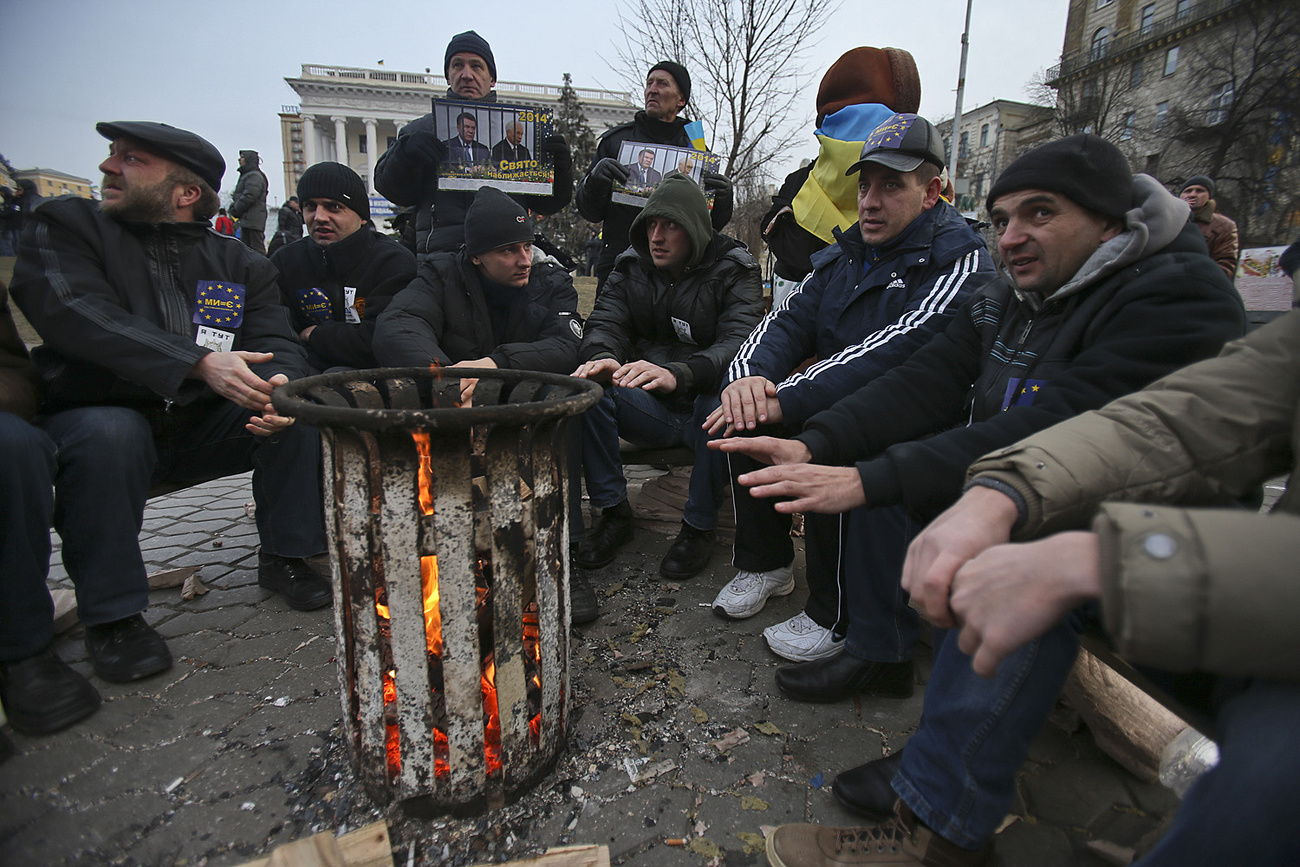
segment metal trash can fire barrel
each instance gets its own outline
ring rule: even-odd
[[[371,797],[382,805],[400,802],[412,813],[471,812],[500,805],[530,787],[551,768],[564,741],[570,691],[568,672],[569,585],[566,421],[598,402],[602,389],[594,383],[565,376],[524,371],[402,368],[333,373],[297,380],[277,389],[272,398],[276,410],[322,431],[325,517],[330,547],[343,712],[357,774]],[[459,406],[462,378],[478,379],[471,405]]]

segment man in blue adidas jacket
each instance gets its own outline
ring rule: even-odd
[[[859,223],[836,235],[839,241],[813,256],[814,272],[758,325],[730,364],[720,409],[709,419],[710,430],[794,435],[808,418],[903,362],[946,326],[967,295],[994,277],[993,265],[983,239],[940,195],[944,151],[941,135],[931,123],[913,114],[893,114],[865,140],[860,159],[847,172],[859,176]],[[793,661],[810,661],[839,653],[847,623],[840,580],[847,544],[864,557],[886,559],[872,566],[895,573],[901,568],[903,549],[896,540],[920,530],[901,507],[883,510],[868,523],[859,514],[806,516],[805,537],[810,595],[805,612],[763,631],[772,651]],[[739,573],[718,595],[713,608],[722,617],[743,618],[757,614],[770,596],[793,592],[793,554],[788,515],[777,513],[769,500],[751,498],[744,486],[733,484],[737,525],[733,562]],[[731,456],[732,478],[759,465],[737,453]]]

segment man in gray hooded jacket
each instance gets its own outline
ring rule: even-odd
[[[632,535],[632,516],[619,454],[619,437],[654,448],[688,444],[697,452],[680,534],[665,556],[659,570],[666,578],[690,578],[707,564],[727,474],[725,459],[704,447],[703,421],[720,404],[717,396],[727,365],[762,314],[758,264],[743,244],[713,230],[704,194],[694,181],[674,171],[660,183],[630,227],[631,248],[619,256],[589,318],[574,375],[608,383],[604,398],[583,416],[583,465],[590,501],[601,512],[577,554],[576,563],[589,570],[607,565]]]
[[[1003,276],[981,288],[948,328],[899,367],[812,418],[793,440],[735,438],[723,441],[723,451],[744,451],[775,465],[740,477],[756,496],[788,497],[778,510],[827,512],[900,503],[924,519],[958,499],[969,463],[989,451],[1139,388],[1187,363],[1211,356],[1245,329],[1240,297],[1207,254],[1181,203],[1148,175],[1133,175],[1118,148],[1089,134],[1052,142],[1022,156],[1004,171],[989,194],[988,209],[998,234]],[[835,829],[809,825],[783,826],[767,840],[770,861],[788,867],[824,864],[817,852],[864,835],[888,848],[895,845],[915,860],[888,863],[988,864],[994,832],[1010,804],[1016,771],[1059,694],[1061,664],[1067,671],[1078,644],[1063,640],[1027,653],[1020,664],[1004,665],[992,685],[975,676],[966,658],[948,662],[950,641],[940,643],[920,729],[904,751],[839,774],[832,791],[849,810],[880,820],[901,800],[898,818],[873,829]],[[847,564],[850,622],[844,655],[780,670],[776,680],[785,694],[803,701],[834,701],[853,694],[908,696],[913,686],[912,651],[918,624],[898,575],[869,574]],[[883,863],[867,857],[836,864]]]

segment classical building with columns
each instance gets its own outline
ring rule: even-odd
[[[445,95],[448,85],[443,74],[403,72],[381,68],[370,69],[304,64],[300,77],[285,79],[299,96],[300,105],[282,107],[281,120],[286,195],[291,194],[305,168],[320,161],[336,161],[350,166],[364,179],[372,197],[372,211],[378,216],[391,213],[391,205],[376,194],[373,181],[375,164],[405,124],[431,111],[431,99]],[[590,126],[597,135],[607,128],[631,119],[638,107],[629,92],[574,87]],[[560,86],[499,80],[495,88],[499,102],[557,107],[561,91]]]

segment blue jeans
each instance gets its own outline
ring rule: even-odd
[[[1074,618],[1061,623],[1003,660],[994,678],[985,680],[973,671],[970,657],[958,650],[956,631],[935,632],[935,657],[917,733],[908,741],[899,770],[892,781],[895,790],[922,821],[944,838],[961,847],[979,849],[989,842],[1008,809],[1014,794],[1015,775],[1025,759],[1031,743],[1045,723],[1077,656],[1078,644]]]
[[[841,591],[844,599],[843,609],[847,611],[846,650],[855,657],[878,662],[898,662],[911,659],[919,636],[919,614],[909,606],[909,596],[901,587],[902,568],[910,541],[919,532],[921,525],[902,505],[873,508],[855,508],[844,514]],[[814,600],[829,599],[829,576],[814,575],[810,562],[808,577],[810,589],[809,616],[823,626],[830,625],[815,611]]]
[[[297,424],[271,437],[256,437],[242,427],[251,413],[224,400],[214,406],[178,408],[175,413],[155,413],[151,419],[134,410],[118,407],[84,407],[60,412],[28,424],[10,414],[0,413],[0,516],[4,521],[0,557],[0,659],[22,659],[50,643],[52,611],[46,586],[51,524],[63,540],[63,563],[76,589],[80,619],[89,625],[111,622],[146,610],[149,590],[138,538],[151,483],[200,481],[254,469],[253,488],[260,539],[265,552],[303,558],[326,550],[321,500],[319,434],[314,428]]]
[[[721,403],[716,396],[698,396],[690,411],[676,411],[644,389],[609,386],[600,401],[582,416],[583,470],[591,505],[605,510],[628,499],[618,443],[620,437],[643,447],[664,448],[684,444],[693,449],[695,456],[683,518],[686,523],[699,530],[713,530],[717,523],[717,510],[723,499],[728,473],[725,455],[707,448],[705,444],[710,437],[701,429],[704,419]]]
[[[1137,863],[1143,867],[1183,867],[1187,865],[1249,864],[1253,867],[1286,867],[1300,863],[1300,826],[1296,824],[1295,805],[1300,798],[1300,697],[1300,685],[1254,681],[1226,703],[1218,715],[1216,729],[1221,761],[1189,790],[1169,830],[1147,857]]]

